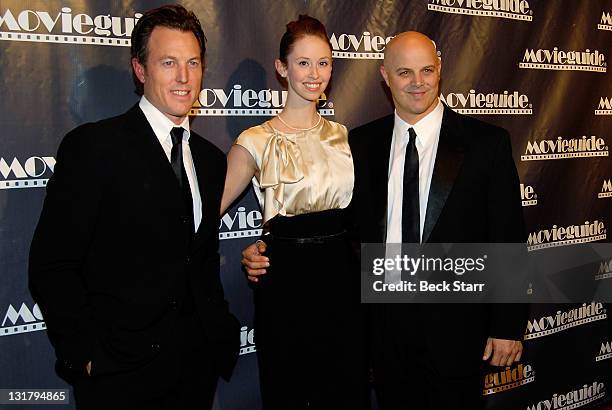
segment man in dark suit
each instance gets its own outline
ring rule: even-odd
[[[133,30],[131,51],[134,80],[142,97],[139,103],[120,116],[80,126],[67,134],[59,147],[55,172],[48,184],[44,207],[32,242],[30,254],[30,288],[46,319],[49,337],[56,351],[59,373],[72,383],[79,408],[174,409],[211,407],[218,377],[230,378],[239,346],[239,324],[228,310],[219,275],[218,233],[220,204],[226,169],[225,155],[213,145],[190,130],[187,114],[199,94],[204,67],[205,37],[197,17],[180,6],[164,6],[145,13]]]
[[[434,43],[422,33],[406,32],[398,35],[387,44],[381,73],[392,94],[396,113],[351,130],[349,137],[354,162],[355,182],[352,203],[356,236],[361,243],[525,243],[525,233],[520,200],[518,175],[512,157],[509,135],[504,129],[454,112],[442,104],[438,97],[441,66]],[[510,365],[519,360],[522,352],[521,340],[526,318],[526,306],[498,304],[383,304],[371,306],[369,331],[376,391],[381,410],[412,409],[457,409],[474,410],[482,408],[481,364],[484,359],[494,366]],[[261,254],[265,252],[265,244],[245,248],[243,261],[252,281],[265,272],[268,262]]]
[[[517,172],[512,157],[509,135],[504,129],[454,112],[442,104],[438,97],[441,66],[434,43],[422,33],[406,32],[397,36],[387,45],[381,73],[392,94],[396,113],[351,130],[349,137],[355,168],[355,185],[353,201],[358,238],[365,243],[524,243],[525,235]],[[488,360],[492,365],[505,366],[519,360],[522,352],[521,342],[526,316],[525,306],[497,304],[422,304],[386,305],[372,305],[371,335],[372,359],[378,399],[382,409],[458,409],[473,410],[481,408],[481,360]]]

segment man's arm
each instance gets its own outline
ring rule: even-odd
[[[489,241],[493,243],[525,243],[525,231],[522,208],[520,201],[520,184],[518,174],[513,160],[509,134],[504,130],[492,161],[493,166],[489,181],[487,211],[487,221],[489,232]],[[494,366],[508,366],[515,362],[520,360],[522,353],[522,342],[524,329],[528,314],[528,305],[522,304],[511,304],[493,303],[491,307],[491,311],[489,335],[483,356],[483,360],[488,360]]]
[[[56,167],[47,187],[47,193],[40,218],[31,244],[29,263],[29,287],[34,298],[39,305],[46,321],[49,337],[56,351],[57,358],[64,367],[82,373],[91,358],[92,343],[94,339],[90,319],[91,314],[83,268],[87,252],[94,233],[100,200],[100,182],[96,175],[100,171],[94,158],[98,155],[89,142],[91,135],[86,127],[82,127],[66,135],[58,151]]]

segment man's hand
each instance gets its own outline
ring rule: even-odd
[[[266,252],[266,244],[262,241],[258,241],[255,243],[250,245],[242,251],[242,258],[241,262],[247,272],[249,281],[258,282],[258,276],[265,274],[267,272],[265,268],[269,267],[269,259],[265,256],[261,255]]]
[[[89,361],[86,366],[87,375],[90,376],[91,376],[91,361]]]
[[[483,360],[489,360],[489,363],[494,366],[511,366],[512,363],[520,361],[523,349],[521,341],[502,339],[498,339],[489,337],[484,351]]]

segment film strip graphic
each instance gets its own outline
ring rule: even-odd
[[[48,182],[48,178],[46,179],[38,179],[16,180],[12,180],[0,181],[0,190],[7,189],[15,189],[38,188],[45,188]]]
[[[589,237],[567,240],[545,243],[528,246],[527,247],[528,252],[548,248],[563,246],[571,245],[580,243],[584,243],[593,242],[606,239],[607,235],[605,233],[600,235],[596,235]]]
[[[568,71],[586,71],[599,72],[606,73],[607,69],[606,67],[595,66],[585,65],[567,65],[540,63],[522,63],[522,62],[518,64],[520,68],[540,69],[545,70]]]
[[[336,51],[332,51],[332,58],[351,59],[371,59],[380,60],[384,59],[384,53],[372,52],[352,52]]]
[[[0,32],[0,40],[48,43],[71,44],[92,45],[109,46],[130,47],[131,43],[131,39],[107,37],[85,36],[80,36],[61,34],[38,34],[11,32]]]
[[[282,110],[282,108],[266,109],[241,109],[232,108],[234,109],[200,108],[192,108],[189,113],[190,116],[273,116],[279,114]],[[335,109],[320,109],[319,112],[322,116],[335,116]]]
[[[46,322],[38,322],[36,323],[28,324],[24,325],[14,326],[0,328],[0,336],[6,336],[24,333],[39,331],[46,330]]]
[[[509,108],[457,108],[452,110],[461,114],[482,114],[505,115],[532,115],[533,111],[530,107],[529,109]]]
[[[532,21],[533,19],[532,14],[524,15],[524,14],[501,11],[491,10],[486,10],[468,9],[444,6],[432,4],[428,4],[428,10],[429,10],[447,13],[468,15],[477,16],[482,16],[503,18],[516,20],[527,21]]]
[[[609,156],[609,152],[607,151],[597,151],[577,152],[563,153],[549,154],[545,154],[521,155],[521,161],[547,160],[552,159],[576,158],[587,157],[605,157]]]
[[[249,230],[244,230],[224,232],[219,232],[219,240],[234,239],[253,237],[258,237],[262,235],[262,229],[253,229]]]
[[[504,391],[510,390],[523,385],[533,382],[535,379],[535,375],[528,378],[514,382],[492,388],[487,389],[483,389],[483,395],[489,395]]]

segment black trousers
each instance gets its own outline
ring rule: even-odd
[[[93,376],[79,376],[74,383],[73,388],[77,410],[128,410],[168,410],[197,408],[202,410],[212,408],[218,377],[213,365],[210,352],[206,345],[201,324],[195,313],[186,317],[177,314],[177,324],[171,342],[161,347],[160,352],[150,363],[129,371],[113,374],[95,375],[95,371],[92,372]],[[95,369],[95,361],[91,367]]]
[[[371,354],[375,389],[379,410],[484,410],[484,402],[482,398],[482,384],[483,368],[482,355],[486,338],[480,336],[478,341],[468,347],[461,347],[455,338],[466,339],[466,334],[457,334],[452,337],[445,337],[445,343],[433,343],[425,322],[432,319],[422,312],[426,307],[415,305],[372,305],[373,314],[369,324]],[[436,351],[444,344],[447,352]],[[441,356],[448,358],[440,360]],[[449,359],[448,352],[452,352]]]

